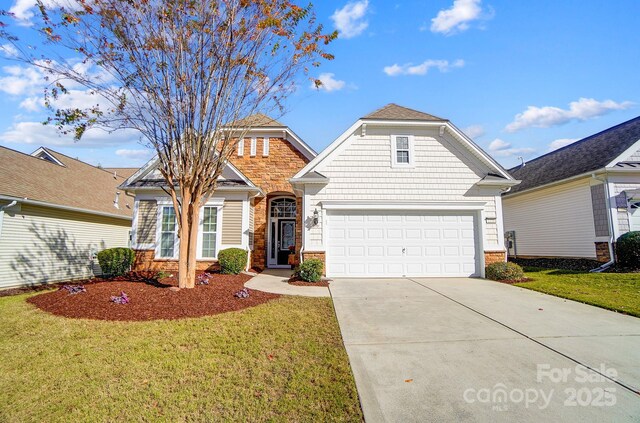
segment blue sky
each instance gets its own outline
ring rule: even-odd
[[[336,57],[314,73],[326,82],[320,92],[303,83],[288,101],[288,113],[280,119],[319,152],[358,118],[390,102],[450,119],[507,168],[519,163],[518,156],[530,159],[563,145],[640,115],[640,33],[637,28],[640,4],[637,0],[531,1],[469,0],[397,1],[317,1],[316,13],[327,28],[340,30],[340,37],[329,48]],[[43,85],[37,73],[8,59],[12,52],[5,48],[0,61],[0,144],[28,153],[43,145],[94,164],[106,166],[138,166],[149,157],[131,134],[95,134],[76,143],[39,124],[46,116],[40,106]],[[13,3],[12,7],[23,23],[28,22],[32,0],[5,0]]]

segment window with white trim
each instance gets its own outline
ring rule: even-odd
[[[201,258],[215,258],[217,255],[217,225],[218,227],[217,218],[217,214],[218,210],[217,207],[205,206],[202,212],[202,235]]]
[[[160,258],[173,258],[175,255],[175,247],[177,235],[177,226],[175,210],[173,206],[163,206],[161,209],[160,248]]]
[[[250,143],[251,141],[250,148],[250,156],[256,156],[257,144],[257,139],[254,137],[252,137]]]
[[[392,145],[392,162],[394,166],[413,166],[413,141],[412,136],[408,135],[396,135],[391,137]]]
[[[238,142],[237,146],[238,156],[243,156],[244,154],[244,139],[240,139]]]
[[[269,155],[269,148],[270,138],[268,137],[264,137],[263,140],[263,156],[265,156],[265,157]]]

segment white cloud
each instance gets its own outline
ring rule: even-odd
[[[447,72],[455,68],[462,68],[465,64],[464,60],[459,59],[453,62],[449,62],[448,60],[429,60],[423,61],[423,63],[416,65],[409,63],[401,65],[395,64],[383,68],[383,70],[388,76],[411,75],[426,75],[431,68],[436,68],[441,72]]]
[[[549,151],[553,151],[578,141],[578,139],[574,138],[564,138],[562,139],[557,139],[553,141],[549,144]]]
[[[150,159],[153,154],[153,151],[146,149],[119,149],[114,152],[118,156],[126,159],[138,161],[145,161]]]
[[[468,29],[472,21],[483,19],[482,13],[481,0],[455,0],[449,9],[440,10],[435,18],[432,19],[430,28],[432,32],[445,34],[446,35],[451,35],[457,32],[461,32]],[[488,17],[484,17],[486,20]]]
[[[360,35],[368,26],[368,22],[365,18],[368,11],[369,4],[368,0],[360,0],[362,1],[350,2],[340,9],[335,10],[331,18],[341,37],[347,39]]]
[[[0,45],[0,52],[1,52],[7,57],[14,57],[18,56],[18,51],[16,47],[12,44],[7,43],[5,44]]]
[[[27,95],[32,95],[42,90],[46,82],[44,75],[37,67],[25,67],[12,65],[14,66],[5,66],[3,69],[5,76],[0,77],[0,91],[14,96]]]
[[[35,15],[34,9],[36,8],[36,0],[16,0],[13,6],[9,10],[17,20],[20,25],[25,26],[29,26],[33,24],[31,20]],[[56,7],[63,6],[75,11],[80,7],[78,3],[72,0],[41,0],[43,5],[47,9],[52,9]]]
[[[346,81],[338,80],[334,78],[335,74],[331,73],[323,73],[318,76],[317,80],[318,79],[323,83],[317,89],[326,91],[327,92],[338,91],[342,89],[346,86]],[[315,83],[312,82],[311,88],[316,88]]]
[[[9,143],[34,144],[39,145],[65,146],[88,147],[111,145],[121,145],[133,141],[137,141],[140,137],[134,130],[123,130],[110,133],[100,129],[90,129],[85,133],[80,141],[74,141],[72,134],[64,135],[59,133],[54,125],[44,125],[40,122],[26,121],[13,124],[10,128],[0,135],[0,140]]]
[[[474,139],[481,137],[486,134],[485,128],[481,125],[472,125],[468,127],[463,129],[463,131],[469,138]]]
[[[488,148],[490,153],[494,156],[501,157],[508,157],[518,155],[525,156],[535,152],[535,149],[526,147],[522,148],[513,148],[511,143],[505,141],[497,138],[490,143]]]
[[[581,98],[577,101],[570,102],[568,109],[562,109],[557,107],[549,106],[542,107],[530,106],[522,113],[516,115],[513,122],[507,125],[504,129],[508,132],[515,132],[525,128],[536,127],[544,128],[561,125],[573,120],[578,120],[582,121],[601,116],[615,110],[623,110],[631,107],[634,103],[627,101],[619,103],[612,100],[598,101],[592,98]]]

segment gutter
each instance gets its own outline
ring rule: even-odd
[[[605,190],[605,197],[607,201],[607,214],[609,218],[608,222],[610,237],[608,244],[610,256],[610,260],[597,268],[591,270],[588,272],[594,273],[598,273],[602,272],[612,266],[615,262],[615,257],[613,248],[614,238],[614,228],[613,219],[610,201],[610,194],[609,189],[608,182],[606,178],[606,170],[605,173],[605,178],[603,179],[597,177],[594,172],[590,177],[598,181],[603,182]]]
[[[17,201],[25,204],[46,207],[57,209],[84,213],[101,216],[120,219],[132,221],[132,217],[109,213],[93,210],[68,206],[54,204],[41,201],[33,200],[26,198],[20,198],[8,196],[0,195],[0,200]]]

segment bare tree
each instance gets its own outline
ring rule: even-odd
[[[197,232],[200,208],[215,191],[217,180],[235,147],[237,140],[242,138],[252,125],[241,119],[257,112],[283,111],[283,101],[294,91],[297,78],[308,73],[310,68],[334,57],[323,50],[338,34],[324,34],[322,25],[317,24],[311,5],[301,7],[285,0],[60,0],[58,6],[51,8],[38,0],[38,22],[34,28],[41,34],[42,43],[36,46],[27,46],[11,33],[8,23],[12,15],[2,11],[4,22],[0,22],[0,36],[11,42],[20,53],[20,59],[45,71],[50,81],[45,93],[45,103],[53,112],[47,121],[79,140],[89,128],[134,129],[140,133],[142,142],[154,149],[176,212],[179,240],[179,287],[190,288],[195,286]],[[99,98],[96,105],[88,108],[58,108],[60,97],[69,92],[69,84],[80,85]]]

